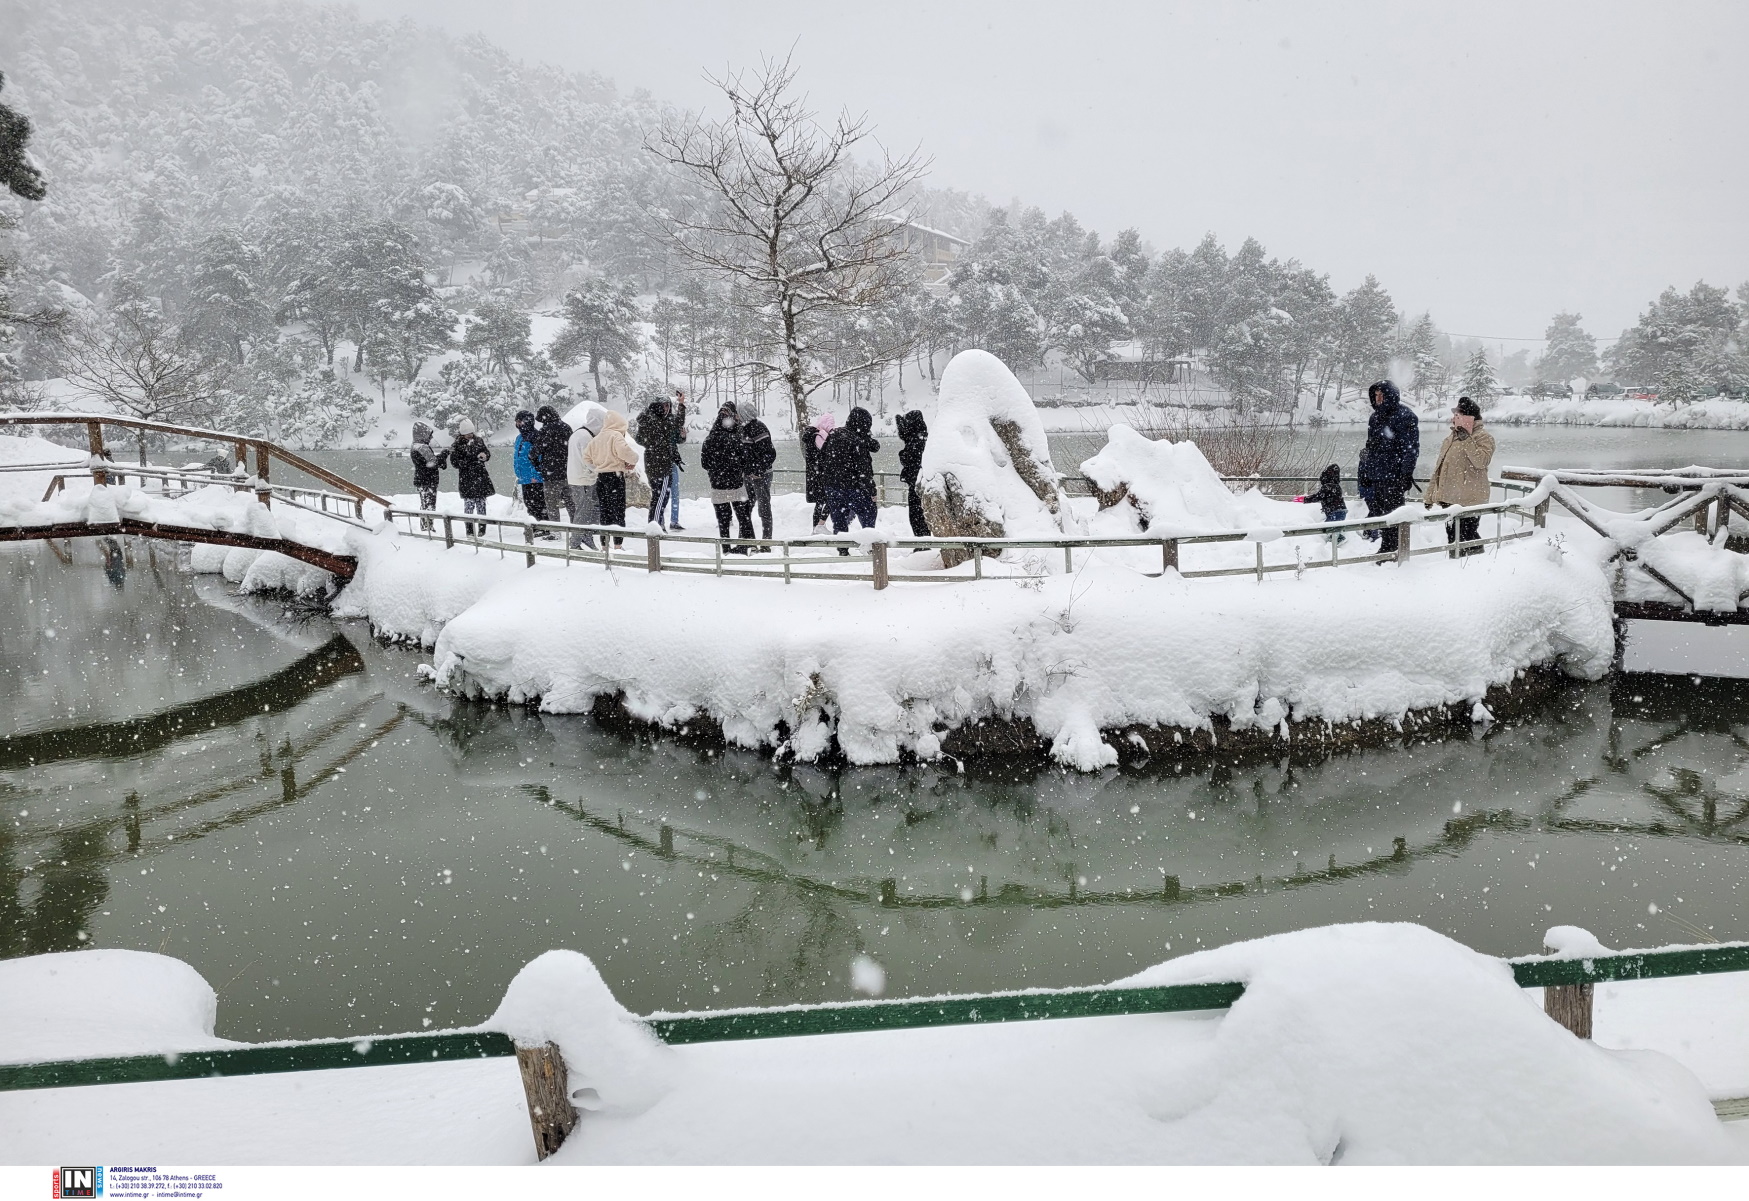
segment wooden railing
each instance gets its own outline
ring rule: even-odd
[[[544,1159],[560,1146],[578,1119],[571,1106],[564,1059],[557,1045],[521,1046],[501,1031],[468,1029],[263,1044],[236,1048],[7,1064],[0,1064],[0,1092],[516,1057],[523,1077],[538,1154]],[[1230,1009],[1246,992],[1241,982],[1215,981],[1158,986],[1069,988],[684,1013],[654,1013],[641,1019],[656,1038],[670,1045],[1045,1020]],[[1592,992],[1595,983],[1749,971],[1749,944],[1734,943],[1633,952],[1529,956],[1506,961],[1518,986],[1544,988],[1544,1010],[1581,1037],[1590,1036]]]
[[[103,427],[111,426],[160,435],[218,443],[233,451],[235,466],[248,470],[249,450],[254,450],[254,469],[249,481],[264,504],[271,503],[270,468],[276,459],[354,499],[360,518],[365,500],[387,507],[387,500],[267,439],[108,414],[39,412],[0,414],[0,425],[66,425],[85,426],[89,450],[95,460],[111,460],[104,442]],[[121,468],[93,463],[93,469],[99,483],[107,481],[107,472]]]
[[[1065,573],[1076,571],[1076,555],[1104,549],[1158,547],[1162,573],[1173,569],[1186,579],[1251,575],[1261,581],[1269,574],[1390,561],[1406,562],[1413,556],[1482,548],[1531,536],[1546,520],[1547,498],[1535,494],[1478,505],[1274,529],[1193,534],[1146,534],[1124,538],[1066,537],[1051,539],[952,537],[884,537],[874,541],[839,535],[788,539],[732,538],[631,527],[571,523],[388,507],[384,513],[403,535],[522,556],[531,568],[541,558],[657,571],[794,580],[814,579],[869,582],[881,590],[896,582],[967,582],[984,578],[984,560],[1011,550],[1061,551]],[[1413,528],[1490,515],[1496,518],[1494,535],[1456,544],[1412,547]],[[974,565],[970,575],[938,571],[897,574],[890,569],[892,553],[918,551],[961,551]],[[1254,563],[1241,567],[1186,569],[1181,562],[1182,547],[1253,542]],[[1399,542],[1394,552],[1342,555],[1338,536],[1395,528]],[[1329,555],[1271,563],[1264,556],[1267,543],[1294,538],[1326,539]],[[642,543],[641,552],[612,545],[627,540]],[[1508,532],[1502,523],[1510,516],[1520,527]],[[725,553],[725,542],[751,553]],[[596,548],[576,544],[586,537],[598,544]],[[680,554],[664,554],[664,546],[679,548]]]

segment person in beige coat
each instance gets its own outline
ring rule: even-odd
[[[596,472],[597,503],[600,525],[624,526],[626,507],[626,475],[637,470],[639,456],[627,437],[628,424],[624,414],[609,411],[604,414],[601,431],[591,439],[582,456],[585,464]],[[623,538],[615,537],[614,547],[623,546]]]
[[[1479,406],[1470,397],[1461,397],[1454,411],[1450,432],[1440,447],[1426,495],[1426,504],[1430,507],[1468,506],[1487,503],[1490,498],[1488,468],[1495,449],[1494,437],[1484,429]],[[1480,516],[1460,516],[1446,523],[1448,542],[1455,544],[1449,553],[1453,556],[1481,553],[1484,548],[1478,541]]]

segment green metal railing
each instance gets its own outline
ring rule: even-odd
[[[1244,985],[1233,981],[1142,987],[1104,987],[835,1003],[780,1008],[651,1015],[643,1019],[658,1039],[670,1045],[1006,1022],[1229,1009],[1244,993]],[[488,1030],[454,1030],[345,1039],[291,1042],[191,1052],[0,1065],[0,1091],[220,1077],[508,1057],[517,1054],[511,1037]],[[1749,942],[1581,957],[1533,956],[1507,961],[1520,987],[1556,987],[1749,970]]]

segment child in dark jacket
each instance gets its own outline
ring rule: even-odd
[[[1326,522],[1339,522],[1347,519],[1346,499],[1342,489],[1339,464],[1331,464],[1324,469],[1319,480],[1319,487],[1315,492],[1293,498],[1300,503],[1316,503],[1320,505]],[[1335,537],[1339,544],[1345,540],[1345,536],[1339,533]]]

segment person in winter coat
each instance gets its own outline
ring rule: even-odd
[[[540,425],[534,437],[533,460],[543,480],[543,506],[550,520],[560,520],[562,508],[567,514],[566,519],[574,522],[576,518],[571,513],[569,490],[564,482],[568,476],[568,446],[572,431],[552,405],[543,405],[534,414]]]
[[[535,439],[537,435],[534,414],[526,410],[517,412],[514,421],[518,434],[513,447],[513,467],[518,487],[525,507],[530,517],[537,521],[548,520],[544,503],[544,478],[534,460]]]
[[[758,510],[763,540],[772,540],[774,527],[771,497],[772,471],[775,463],[776,453],[769,429],[758,417],[754,405],[743,401],[737,408],[743,445],[743,472],[750,510]],[[760,553],[769,552],[768,545],[752,549]]]
[[[1325,522],[1339,522],[1347,519],[1347,503],[1341,484],[1340,468],[1338,464],[1330,464],[1321,473],[1318,488],[1315,492],[1293,498],[1299,503],[1315,503],[1320,504]],[[1345,540],[1345,536],[1339,533],[1333,535],[1338,545]]]
[[[930,533],[917,485],[928,434],[926,422],[920,411],[912,410],[897,417],[896,429],[902,445],[899,455],[902,480],[908,485],[910,526],[913,534],[919,537],[929,537]]]
[[[596,493],[601,525],[624,526],[626,513],[626,474],[636,470],[639,458],[627,434],[628,425],[624,414],[608,411],[602,419],[602,430],[592,438],[584,452],[584,461],[597,471]],[[623,546],[623,538],[615,537],[615,547]]]
[[[1369,517],[1383,516],[1401,507],[1413,482],[1413,472],[1419,455],[1419,428],[1417,416],[1401,403],[1400,393],[1393,382],[1386,380],[1370,385],[1369,394],[1373,410],[1369,418],[1367,439],[1359,460],[1358,485],[1362,499],[1366,501]],[[1381,553],[1392,554],[1397,551],[1398,529],[1387,526],[1379,535]]]
[[[410,457],[413,463],[413,482],[419,498],[419,508],[426,510],[435,510],[441,470],[448,465],[448,451],[436,451],[432,445],[433,427],[421,420],[413,425]],[[426,531],[434,529],[431,518],[421,518],[421,528]]]
[[[471,420],[464,418],[457,425],[456,437],[448,451],[450,462],[458,471],[458,490],[464,502],[464,512],[486,515],[486,498],[495,494],[495,488],[485,465],[491,457],[490,451]],[[469,536],[483,536],[486,532],[485,524],[468,523],[465,530]]]
[[[865,408],[852,408],[844,428],[834,429],[826,438],[819,451],[818,473],[835,533],[847,533],[851,516],[855,516],[865,531],[875,529],[876,519],[872,455],[879,450],[879,442],[871,436],[872,417]],[[849,555],[848,549],[840,547],[841,554]]]
[[[1426,497],[1427,505],[1444,507],[1486,504],[1490,498],[1490,486],[1487,471],[1496,446],[1492,435],[1483,429],[1481,412],[1476,402],[1469,397],[1461,397],[1454,409],[1450,432],[1440,447]],[[1460,516],[1446,523],[1448,543],[1453,544],[1452,557],[1482,553],[1484,548],[1479,541],[1480,516]]]
[[[745,486],[745,448],[735,405],[727,402],[721,406],[716,420],[701,449],[701,464],[709,480],[712,501],[724,552],[746,554],[750,548],[744,546],[733,546],[728,543],[731,511],[737,517],[741,539],[753,539],[751,509]]]
[[[823,529],[828,519],[824,486],[820,482],[818,469],[820,448],[835,427],[835,419],[831,413],[822,414],[803,432],[800,440],[804,461],[805,499],[813,505],[812,523],[814,532],[818,533]]]
[[[600,432],[604,414],[601,409],[594,409],[587,414],[568,438],[565,475],[568,492],[571,521],[578,525],[600,524],[600,514],[597,491],[599,472],[587,459],[587,451],[594,437]],[[572,532],[568,545],[574,549],[581,545],[595,550],[594,534],[586,532]]]
[[[638,419],[637,439],[644,449],[644,463],[651,489],[649,519],[680,531],[678,498],[682,466],[678,449],[685,436],[683,393],[676,392],[676,401],[655,400],[648,405]],[[663,521],[669,513],[672,520]]]

